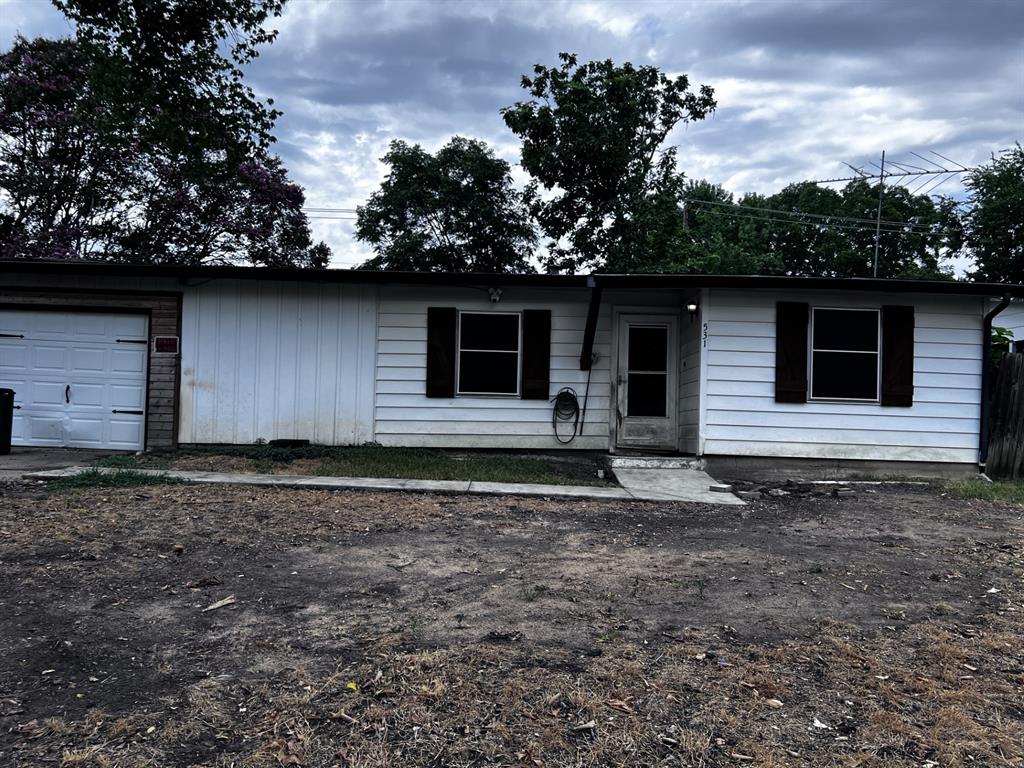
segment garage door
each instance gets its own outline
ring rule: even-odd
[[[142,450],[144,435],[144,412],[146,396],[148,317],[144,315],[80,312],[0,310],[0,386],[16,390],[12,443],[18,446],[82,447]]]

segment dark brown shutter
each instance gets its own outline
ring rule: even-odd
[[[457,313],[455,308],[439,307],[428,307],[427,334],[426,396],[434,398],[450,398],[455,396],[456,334]]]
[[[882,363],[881,406],[912,407],[914,390],[913,379],[914,349],[914,308],[910,306],[889,306],[882,307],[882,347],[881,351]]]
[[[551,315],[550,310],[524,310],[523,318],[522,398],[547,400],[549,396]]]
[[[776,302],[776,343],[775,402],[802,403],[807,401],[808,309],[807,303],[787,302]]]

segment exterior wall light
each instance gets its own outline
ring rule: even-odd
[[[686,308],[690,315],[691,319],[695,318],[699,308],[697,301],[691,300],[686,303]]]

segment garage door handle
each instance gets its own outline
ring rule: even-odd
[[[24,334],[18,334],[0,333],[0,338],[24,338]]]
[[[145,411],[139,410],[133,410],[113,409],[111,413],[118,414],[143,415]]]
[[[66,404],[70,404],[70,385],[66,385],[65,392],[65,398]]]

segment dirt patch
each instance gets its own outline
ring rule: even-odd
[[[741,509],[708,506],[211,487],[161,487],[52,493],[39,485],[7,485],[0,498],[0,615],[0,763],[29,766],[51,760],[80,765],[738,765],[1023,765],[1024,660],[1020,587],[1024,564],[1022,507],[990,502],[953,502],[924,487],[890,487],[841,498],[773,497]],[[230,595],[234,602],[203,612]]]

